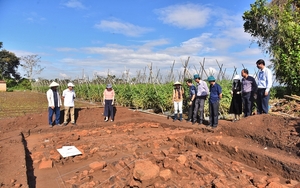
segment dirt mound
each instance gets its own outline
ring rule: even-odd
[[[77,126],[70,126],[48,128],[47,123],[47,111],[13,118],[0,119],[0,154],[1,158],[0,169],[0,187],[132,187],[277,187],[295,187],[300,182],[300,164],[299,160],[300,138],[300,120],[272,115],[257,115],[242,119],[236,122],[220,120],[219,127],[213,130],[202,125],[194,125],[184,122],[174,122],[166,117],[118,107],[115,122],[103,122],[102,108],[76,108],[77,118]],[[64,158],[56,150],[64,146],[75,146],[83,154]]]

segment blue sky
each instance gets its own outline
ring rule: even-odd
[[[135,77],[138,71],[149,71],[148,67],[152,64],[154,72],[160,71],[161,75],[167,75],[174,61],[175,65],[174,70],[176,74],[183,71],[182,63],[190,56],[188,69],[192,75],[200,68],[200,63],[205,59],[205,69],[218,72],[219,68],[216,61],[226,69],[226,73],[230,75],[236,66],[239,74],[243,66],[249,69],[249,73],[253,75],[256,70],[255,62],[261,58],[265,60],[267,65],[269,64],[269,57],[262,53],[256,44],[252,44],[250,35],[243,32],[243,24],[242,15],[245,11],[250,9],[250,5],[255,0],[233,0],[229,1],[219,0],[193,0],[189,1],[177,0],[85,0],[0,0],[0,40],[3,44],[3,48],[16,54],[18,57],[35,54],[41,57],[40,65],[45,68],[41,74],[34,76],[48,79],[61,78],[77,79],[85,76],[91,78],[95,75],[106,76],[108,73],[120,77],[125,71],[129,72],[130,77]],[[20,69],[21,75],[25,72]]]

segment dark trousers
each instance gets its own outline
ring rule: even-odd
[[[246,92],[248,93],[244,93],[242,94],[243,108],[244,116],[247,117],[252,115],[252,111],[254,99],[252,93],[250,92]]]
[[[55,114],[55,121],[54,121],[56,125],[60,124],[60,107],[54,107],[54,109],[53,109],[50,107],[48,107],[48,121],[49,125],[52,125],[53,124],[52,120],[53,118],[53,114]]]
[[[202,97],[197,97],[195,101],[195,104],[193,116],[193,122],[197,122],[198,111],[200,111],[199,119],[200,119],[199,123],[203,123],[204,115],[204,107],[206,96],[200,96]]]
[[[188,115],[188,120],[193,120],[193,116],[195,105],[195,99],[190,106],[189,104]]]
[[[114,113],[113,109],[112,100],[105,100],[104,112],[104,116],[108,117],[110,116],[113,121],[114,118]]]
[[[215,128],[218,124],[218,120],[219,110],[219,101],[218,101],[214,103],[209,102],[209,110],[210,116],[209,114],[210,125],[214,126]]]
[[[263,114],[263,113],[267,114],[269,110],[269,103],[270,93],[269,91],[267,96],[265,96],[265,90],[267,89],[263,88],[258,88],[257,93],[257,114]]]

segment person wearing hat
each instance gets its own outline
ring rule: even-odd
[[[203,123],[204,117],[204,107],[205,101],[207,97],[208,93],[209,95],[209,90],[206,82],[200,79],[200,76],[197,74],[195,74],[194,77],[194,79],[197,84],[196,88],[197,90],[195,102],[195,104],[193,116],[193,120],[192,124],[194,124],[197,122],[198,112],[199,110],[200,112],[199,121],[199,125]]]
[[[207,79],[210,85],[210,90],[209,88],[210,93],[209,102],[209,114],[210,112],[209,119],[210,121],[209,126],[213,127],[211,128],[216,128],[218,125],[218,120],[219,110],[220,100],[222,97],[222,89],[220,85],[215,82],[215,78],[213,76],[209,76],[208,79]]]
[[[248,117],[248,116],[252,115],[252,110],[254,105],[254,101],[256,97],[257,88],[257,84],[255,80],[252,76],[248,75],[249,74],[247,69],[243,69],[241,72],[242,77],[242,95],[243,109],[244,117]]]
[[[113,89],[111,84],[107,84],[106,87],[106,88],[103,93],[103,97],[104,111],[105,121],[106,123],[109,119],[110,116],[112,122],[113,120],[114,122],[114,109],[113,107],[114,103],[115,93]]]
[[[173,121],[176,121],[178,118],[177,112],[178,114],[179,112],[179,120],[182,121],[182,113],[183,97],[184,91],[183,86],[182,88],[180,81],[179,83],[178,81],[174,83],[173,95],[174,111],[174,116]]]
[[[57,89],[57,88],[59,85],[59,84],[53,81],[49,86],[50,87],[48,91],[46,93],[47,98],[48,102],[48,119],[49,127],[52,128],[53,126],[53,124],[60,126],[60,107],[62,103],[61,100],[60,95]],[[53,123],[53,114],[55,114],[55,120]]]
[[[240,116],[242,113],[242,104],[241,89],[242,91],[240,77],[239,75],[235,75],[233,78],[233,81],[231,91],[231,97],[232,95],[231,104],[229,110],[229,114],[234,114],[234,117],[233,122],[240,120]]]
[[[73,83],[68,83],[68,88],[63,91],[62,97],[64,101],[64,123],[62,123],[66,126],[68,122],[69,117],[70,115],[71,123],[72,125],[76,125],[75,120],[75,110],[74,99],[76,98],[76,94],[73,88],[75,87]]]

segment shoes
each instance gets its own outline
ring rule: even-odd
[[[187,119],[186,122],[192,122],[192,119]]]
[[[182,119],[178,120],[181,122],[182,122]]]
[[[56,126],[63,126],[60,124],[56,124]]]
[[[68,124],[65,122],[62,124],[65,126]]]
[[[74,126],[76,126],[76,123],[74,122],[70,123]]]
[[[197,122],[195,121],[193,121],[192,124],[193,125]]]
[[[108,120],[107,116],[104,120],[106,123]]]
[[[234,119],[231,121],[234,122],[238,120]]]
[[[115,120],[111,119],[111,123],[112,122]]]
[[[217,125],[214,125],[210,127],[213,129],[217,128]]]
[[[50,128],[54,127],[52,126],[54,125],[49,125]]]

